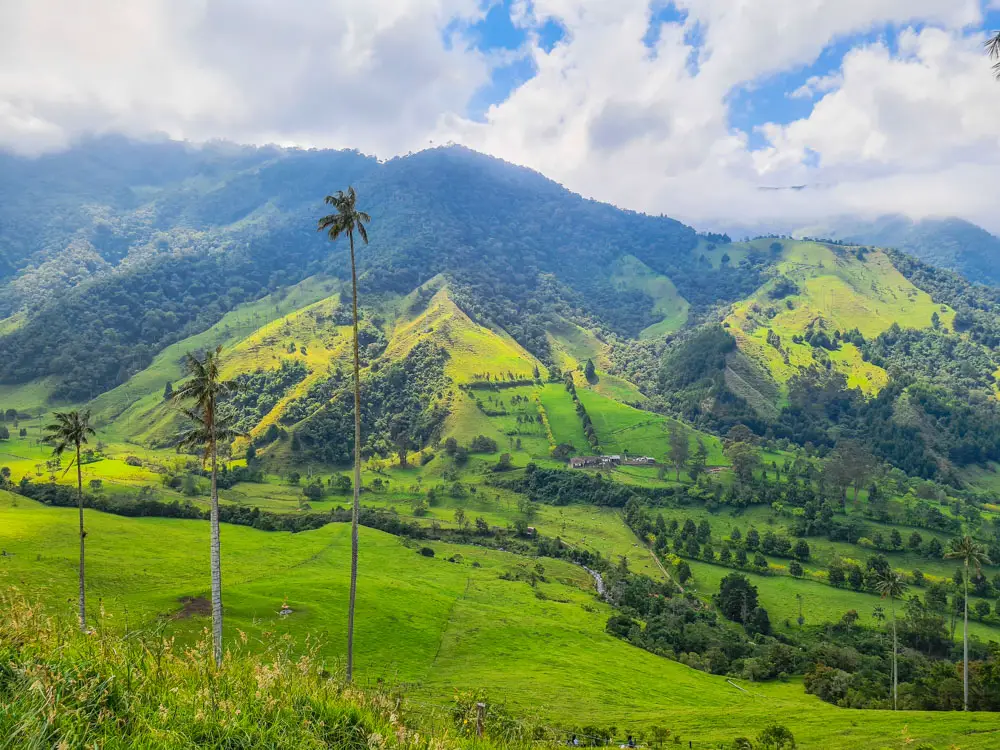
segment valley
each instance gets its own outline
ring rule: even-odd
[[[351,288],[344,248],[312,233],[324,184],[355,180],[374,217],[360,263],[361,532],[355,658],[358,683],[390,689],[435,727],[469,690],[506,707],[528,736],[627,738],[721,748],[781,722],[802,748],[962,747],[995,748],[1000,694],[1000,402],[1000,298],[986,288],[876,246],[770,236],[741,242],[579,198],[537,174],[458,148],[435,149],[385,163],[351,152],[249,149],[236,161],[210,152],[166,168],[172,146],[141,146],[162,172],[155,185],[92,196],[120,218],[114,229],[84,223],[76,232],[108,257],[101,273],[46,297],[41,263],[74,259],[57,229],[21,263],[17,285],[6,279],[0,334],[0,589],[25,598],[59,621],[72,620],[77,579],[76,467],[45,440],[54,412],[88,412],[93,429],[79,465],[87,535],[87,595],[96,630],[138,629],[197,645],[209,626],[210,461],[178,445],[188,422],[173,396],[186,382],[185,357],[220,348],[219,378],[232,387],[219,406],[232,435],[218,444],[225,641],[317,654],[332,674],[344,663],[350,559],[353,435]],[[985,560],[969,579],[950,549],[968,535]],[[961,713],[965,599],[969,608],[971,711]],[[197,179],[209,154],[222,178],[212,184]],[[892,710],[892,653],[899,659],[898,712]],[[551,218],[547,239],[530,230]],[[589,569],[608,587],[602,598]]]

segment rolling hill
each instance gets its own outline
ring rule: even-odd
[[[221,479],[229,633],[329,634],[328,658],[339,658],[353,425],[350,292],[346,251],[313,231],[324,194],[353,182],[372,217],[370,245],[359,247],[363,526],[360,658],[366,677],[399,684],[413,700],[440,702],[458,690],[483,689],[548,727],[581,731],[587,721],[648,735],[656,725],[702,743],[729,742],[745,728],[753,734],[783,712],[801,747],[887,747],[907,729],[919,741],[988,748],[996,737],[986,719],[916,711],[955,709],[963,582],[942,555],[951,538],[968,532],[1000,561],[1000,505],[993,476],[1000,461],[1000,293],[873,242],[764,237],[743,242],[583,199],[530,171],[454,147],[383,162],[356,153],[96,140],[37,161],[2,156],[0,293],[0,483],[0,586],[20,582],[45,607],[59,612],[74,583],[69,461],[52,459],[42,431],[52,409],[89,408],[98,434],[80,462],[93,560],[88,589],[148,624],[162,622],[183,641],[195,638],[205,619],[182,605],[204,595],[204,519],[209,481],[201,458],[176,452],[183,420],[169,395],[184,376],[184,357],[222,346],[223,375],[235,388],[223,407],[243,434],[224,447]],[[970,584],[976,706],[991,709],[1000,627],[1000,569],[990,563]],[[901,626],[904,721],[889,713],[884,613],[874,576],[896,570],[910,589],[894,611]],[[732,576],[743,576],[760,604],[734,616],[719,599]],[[295,616],[277,620],[273,609],[286,597]],[[583,564],[609,584],[603,597]],[[46,224],[51,211],[65,211],[66,223]]]

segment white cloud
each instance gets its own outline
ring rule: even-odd
[[[996,153],[996,142],[989,140],[1000,120],[996,110],[1000,97],[970,26],[981,21],[979,0],[683,0],[676,0],[689,14],[683,23],[663,24],[654,55],[641,44],[651,17],[648,3],[638,0],[608,5],[579,0],[535,0],[534,19],[554,18],[566,28],[568,38],[549,53],[534,49],[539,74],[487,113],[486,124],[452,120],[447,134],[455,140],[534,167],[582,193],[646,211],[663,212],[699,224],[792,220],[852,210],[896,210],[902,195],[912,196],[909,213],[955,212],[1000,228],[972,174],[985,153]],[[825,94],[805,121],[785,126],[775,123],[759,128],[770,146],[751,151],[748,135],[730,127],[729,97],[743,86],[751,88],[771,74],[811,64],[833,40],[917,21],[937,26],[921,33],[904,31],[895,57],[883,44],[859,49],[846,58],[843,70],[807,81],[809,95]],[[802,191],[760,192],[762,185],[835,185]],[[880,199],[875,186],[890,186],[895,194]],[[949,200],[933,202],[923,197],[945,193]],[[944,191],[938,181],[945,178],[955,181]]]
[[[84,4],[55,0],[0,3],[0,144],[27,151],[59,146],[81,132],[110,131],[138,134],[156,131],[195,140],[219,137],[255,142],[269,141],[399,152],[421,147],[443,111],[462,111],[473,92],[489,79],[486,60],[460,42],[447,49],[442,37],[450,22],[481,17],[477,0],[302,0],[293,4],[259,0],[91,0]]]
[[[565,28],[565,38],[546,52],[532,33],[522,51],[484,54],[471,49],[459,30],[486,13],[479,0],[306,0],[293,4],[267,0],[97,0],[82,5],[60,0],[0,3],[0,145],[30,152],[60,146],[82,132],[166,133],[175,137],[359,148],[386,157],[450,139],[539,170],[585,195],[697,223],[799,221],[852,210],[960,214],[1000,230],[988,180],[1000,164],[1000,90],[979,47],[982,0],[675,0],[687,20],[661,25],[654,50],[642,44],[653,18],[649,0],[514,0],[513,20],[531,31],[550,19]],[[894,48],[882,42],[852,49],[840,69],[812,77],[787,95],[815,101],[808,116],[791,123],[764,124],[753,135],[732,127],[730,106],[734,93],[753,90],[774,75],[811,65],[831,43],[860,34],[883,33],[895,41],[897,28],[912,26],[920,31],[902,31]],[[520,54],[532,58],[538,73],[488,110],[483,123],[465,118],[466,106],[495,66]],[[803,191],[761,192],[761,185],[830,185]]]

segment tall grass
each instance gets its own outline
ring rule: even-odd
[[[72,623],[51,618],[15,591],[0,596],[0,748],[319,748],[445,750],[467,744],[460,729],[432,736],[411,728],[402,721],[399,698],[383,690],[347,686],[338,670],[320,659],[315,641],[295,649],[289,638],[265,635],[255,644],[243,633],[227,652],[222,669],[213,668],[208,632],[193,645],[181,645],[157,630],[117,632],[99,627],[87,635],[73,633]]]

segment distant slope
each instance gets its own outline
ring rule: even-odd
[[[828,227],[807,228],[799,231],[812,236],[823,236],[855,243],[897,248],[940,268],[957,271],[972,281],[995,286],[1000,285],[1000,239],[978,226],[962,219],[953,218],[913,220],[901,215],[889,215],[870,221],[845,219],[830,223]]]
[[[269,329],[269,324],[324,298],[338,286],[329,278],[316,277],[228,313],[220,322],[203,332],[173,344],[158,355],[150,366],[139,372],[122,385],[97,397],[88,404],[97,426],[107,430],[114,438],[145,443],[165,443],[175,438],[179,425],[179,416],[175,408],[164,402],[163,395],[167,382],[175,384],[184,377],[183,358],[186,352],[197,353],[221,345],[228,351],[241,351],[239,368],[235,363],[227,371],[227,377],[262,365],[275,366],[269,354],[266,364],[262,358],[252,362],[247,358],[247,345],[240,345],[247,339],[252,340]]]
[[[798,340],[810,333],[822,334],[832,342],[836,335],[857,329],[867,339],[888,330],[894,323],[904,328],[930,328],[933,313],[937,313],[943,326],[952,327],[954,312],[948,306],[935,304],[928,294],[918,289],[898,272],[884,253],[821,243],[783,240],[775,269],[779,275],[750,298],[734,305],[725,322],[743,352],[766,369],[778,383],[783,383],[802,369],[830,362],[830,367],[844,373],[850,386],[860,388],[867,393],[876,393],[888,382],[885,371],[863,361],[860,350],[852,343],[843,343],[832,349]],[[752,244],[773,244],[773,240],[759,240]]]
[[[652,312],[657,316],[663,316],[661,320],[648,326],[639,333],[639,338],[652,338],[677,331],[687,322],[690,305],[679,293],[671,280],[667,277],[656,273],[645,264],[633,256],[627,254],[614,263],[611,280],[617,288],[642,292],[653,300]]]

